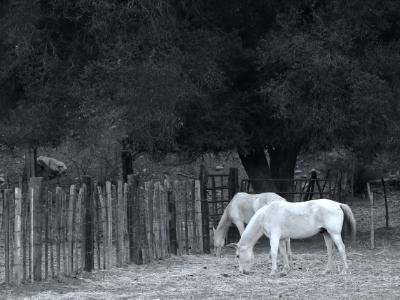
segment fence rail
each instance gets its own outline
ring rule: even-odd
[[[82,187],[72,185],[68,190],[58,187],[54,190],[49,190],[44,187],[41,178],[31,178],[28,190],[24,192],[19,188],[0,190],[0,282],[17,285],[23,282],[30,282],[75,275],[83,271],[91,271],[95,269],[108,269],[112,267],[121,267],[129,263],[141,264],[168,257],[172,254],[180,255],[203,252],[200,189],[199,181],[189,180],[164,183],[155,181],[143,182],[131,175],[126,184],[119,180],[116,185],[106,182],[104,186],[95,185],[90,177],[84,178]]]

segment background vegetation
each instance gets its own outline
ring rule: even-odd
[[[372,177],[376,172],[373,164],[394,166],[399,148],[400,3],[395,0],[304,0],[300,1],[256,0],[211,1],[207,0],[118,0],[40,1],[5,0],[0,5],[0,143],[2,150],[17,152],[30,147],[44,147],[60,152],[61,148],[82,173],[96,157],[107,173],[114,172],[116,158],[111,155],[124,142],[135,157],[144,153],[159,161],[172,152],[182,159],[192,159],[207,153],[230,153],[239,159],[249,177],[293,177],[298,154],[343,149],[356,159],[360,170],[372,167]],[[256,189],[277,188],[260,184]]]

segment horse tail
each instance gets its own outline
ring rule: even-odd
[[[356,221],[350,207],[346,204],[344,204],[340,203],[340,206],[344,214],[344,222],[346,222],[347,226],[350,230],[353,241],[355,240],[356,234]]]

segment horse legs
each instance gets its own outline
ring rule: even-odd
[[[284,265],[283,270],[284,273],[288,272],[290,268],[288,254],[286,240],[280,240],[279,245],[279,250],[283,258]]]
[[[241,237],[245,229],[244,223],[242,222],[239,222],[235,223],[235,224],[239,231],[240,235]]]
[[[343,269],[341,273],[342,274],[346,274],[348,269],[347,259],[346,257],[345,246],[343,242],[340,234],[330,234],[331,237],[335,244],[338,249],[338,250],[341,255],[343,262]]]
[[[277,269],[277,257],[280,239],[281,238],[277,235],[271,235],[270,240],[270,246],[272,266],[271,273],[269,274],[273,275],[276,273]]]
[[[288,259],[289,263],[289,267],[292,268],[293,266],[293,258],[291,250],[291,245],[290,238],[286,239],[286,244]]]
[[[221,257],[221,251],[222,247],[217,247],[216,250],[215,254],[217,258],[218,257]]]
[[[328,233],[324,233],[323,235],[326,245],[327,249],[328,259],[327,267],[325,271],[325,273],[328,273],[334,270],[333,261],[332,262],[333,248],[333,243],[331,238],[329,234]]]

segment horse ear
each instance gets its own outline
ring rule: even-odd
[[[213,233],[217,232],[216,231],[216,230],[213,226]]]
[[[231,248],[238,249],[238,244],[236,243],[230,243],[224,246],[226,247],[230,247]]]

